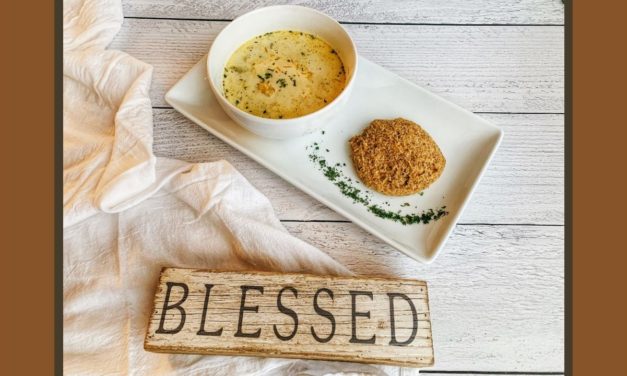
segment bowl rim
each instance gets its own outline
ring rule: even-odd
[[[206,68],[208,76],[209,83],[215,95],[234,112],[248,120],[259,122],[267,123],[268,125],[280,123],[283,125],[290,122],[300,122],[304,120],[308,120],[325,112],[332,108],[346,96],[349,95],[350,89],[355,79],[357,73],[359,60],[356,46],[353,39],[346,29],[336,20],[330,16],[318,10],[304,6],[287,4],[288,5],[274,5],[255,9],[239,16],[234,19],[224,28],[220,31],[212,43],[207,56],[207,64]],[[242,22],[241,19],[245,17],[252,16],[257,13],[278,8],[291,8],[309,12],[316,13],[328,19],[342,30],[348,38],[351,49],[354,53],[355,57],[354,67],[348,80],[341,93],[330,102],[321,108],[308,114],[297,117],[284,119],[275,119],[267,118],[251,114],[238,108],[227,99],[223,95],[212,78],[211,69],[211,56],[216,43],[232,26],[237,21]]]

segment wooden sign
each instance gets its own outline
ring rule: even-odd
[[[418,367],[433,365],[434,359],[426,282],[416,280],[371,278],[317,276],[313,275],[252,272],[217,272],[189,269],[166,268],[162,271],[144,346],[146,350],[161,352],[259,356],[331,360],[400,365]]]

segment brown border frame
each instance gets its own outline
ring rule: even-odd
[[[562,2],[564,3],[564,18],[565,20],[564,31],[565,90],[564,95],[565,102],[564,111],[564,146],[565,150],[564,161],[564,266],[564,303],[565,307],[564,320],[564,339],[565,343],[564,350],[564,369],[565,375],[572,375],[572,261],[572,177],[573,173],[572,164],[572,135],[573,131],[572,112],[572,34],[573,27],[572,10],[573,6],[571,2],[567,0]]]
[[[61,108],[60,101],[62,91],[61,80],[62,31],[61,27],[62,1],[50,2],[5,1],[0,4],[5,20],[1,24],[4,50],[2,55],[4,80],[3,113],[0,159],[6,173],[2,179],[3,225],[0,251],[3,269],[1,276],[4,289],[2,313],[4,346],[0,366],[0,374],[33,375],[61,374],[61,345],[59,325],[62,319],[60,308],[62,293],[62,279],[55,279],[63,271],[52,267],[63,264],[54,262],[62,259],[60,244],[62,227],[56,214],[62,201],[62,191],[52,189],[60,186],[61,143],[54,142],[62,139]]]
[[[54,16],[55,44],[54,64],[55,68],[54,85],[54,99],[55,107],[54,120],[55,124],[54,141],[55,148],[54,163],[55,172],[54,187],[54,198],[55,202],[54,217],[54,229],[55,233],[54,246],[55,251],[54,262],[54,310],[55,314],[54,329],[54,375],[63,375],[63,204],[63,87],[63,0],[55,0]]]
[[[625,34],[625,2],[616,1],[613,9],[607,3],[577,2],[565,1],[566,104],[565,229],[566,272],[565,371],[567,375],[597,373],[618,374],[625,373],[625,306],[624,291],[626,270],[624,232],[627,227],[624,214],[626,185],[624,176],[626,140],[625,97]],[[24,280],[23,268],[29,268],[28,280],[22,286],[40,294],[41,299],[26,301],[23,296],[9,295],[12,306],[20,306],[19,315],[11,314],[8,338],[17,338],[6,354],[11,361],[2,365],[3,371],[9,367],[21,373],[48,374],[54,368],[56,374],[62,374],[62,204],[62,0],[35,7],[29,2],[6,2],[2,4],[3,14],[8,15],[3,35],[11,49],[10,70],[6,70],[11,94],[8,102],[9,116],[2,130],[2,164],[10,175],[6,181],[19,183],[8,184],[9,195],[3,197],[10,217],[3,230],[3,262],[7,267],[3,277],[9,287]],[[622,170],[603,184],[586,181],[586,176],[598,166]],[[39,189],[35,196],[24,189],[20,171],[14,164],[16,159],[23,161],[32,179],[28,185]],[[52,164],[50,146],[54,144],[54,197],[49,193]],[[52,317],[51,269],[54,262],[54,321]],[[27,211],[34,213],[25,226],[19,213]],[[54,12],[54,52],[51,48],[51,21]],[[45,351],[55,343],[54,359]],[[29,86],[27,95],[12,90]],[[45,61],[54,61],[54,73],[46,66]],[[32,103],[42,103],[38,111],[32,111]],[[30,340],[29,347],[23,346],[23,338]],[[34,68],[27,61],[39,62]],[[54,227],[54,241],[49,231]],[[57,335],[52,340],[52,327]],[[54,103],[54,109],[45,104]]]
[[[625,111],[627,106],[627,43],[626,2],[619,0],[611,2],[578,1],[569,13],[572,30],[570,56],[573,60],[566,73],[572,82],[567,93],[567,112],[572,125],[571,144],[573,157],[569,161],[571,169],[572,214],[567,220],[567,243],[572,242],[569,254],[572,273],[572,299],[567,300],[567,330],[572,329],[572,334],[567,337],[567,360],[573,362],[566,367],[568,375],[627,375],[627,368],[624,359],[627,350],[625,343],[627,333],[626,318],[627,254],[625,210],[627,206],[626,162],[627,118]]]

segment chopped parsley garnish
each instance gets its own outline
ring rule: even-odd
[[[341,163],[329,164],[325,158],[316,152],[320,150],[320,146],[317,141],[305,149],[311,148],[315,150],[308,155],[310,160],[315,163],[324,176],[337,187],[343,195],[353,200],[353,203],[357,203],[365,206],[369,212],[380,218],[392,220],[403,225],[420,224],[426,224],[439,219],[449,213],[444,206],[436,210],[431,209],[423,210],[422,212],[405,214],[400,210],[395,211],[387,210],[376,204],[371,204],[372,196],[370,192],[366,190],[365,191],[355,187],[351,178],[345,176],[340,166],[346,166],[346,163]],[[409,207],[410,203],[406,202],[400,205],[402,207]],[[390,202],[386,201],[382,205],[390,206]],[[329,149],[324,148],[327,153]],[[326,132],[322,130],[322,135]]]

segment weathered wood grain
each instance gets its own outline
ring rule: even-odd
[[[502,127],[505,132],[505,137],[496,155],[476,191],[461,219],[461,223],[510,223],[563,224],[563,115],[539,115],[483,114],[485,118]],[[256,187],[270,199],[279,218],[286,220],[345,220],[341,216],[270,172],[238,151],[223,142],[171,109],[154,109],[154,150],[156,155],[196,162],[204,162],[225,159],[231,163]]]
[[[307,6],[325,12],[339,21],[356,22],[401,23],[426,23],[511,24],[563,24],[564,16],[564,4],[558,0],[527,0],[507,1],[451,0],[444,2],[440,0],[358,0],[339,1],[333,0],[254,0],[224,1],[202,0],[123,0],[124,14],[128,16],[141,17],[156,17],[194,19],[231,19],[256,8],[278,4],[293,4]]]
[[[427,287],[426,282],[412,279],[320,276],[293,273],[219,272],[190,269],[164,268],[155,294],[153,314],[150,319],[144,346],[147,350],[159,352],[266,356],[347,361],[380,364],[398,364],[414,367],[433,366],[433,348]]]
[[[418,26],[402,25],[345,25],[357,44],[359,53],[378,64],[472,111],[487,112],[563,112],[564,69],[563,54],[563,26]],[[126,19],[120,32],[110,47],[128,52],[133,56],[154,66],[154,71],[151,98],[154,106],[167,106],[163,99],[165,92],[207,52],[215,36],[227,23],[221,22],[139,19]]]
[[[563,235],[563,226],[457,226],[442,253],[434,263],[425,265],[412,260],[350,223],[284,223],[291,233],[325,251],[359,275],[378,275],[420,279],[429,282],[429,297],[435,349],[436,369],[449,370],[563,372],[564,354]]]

